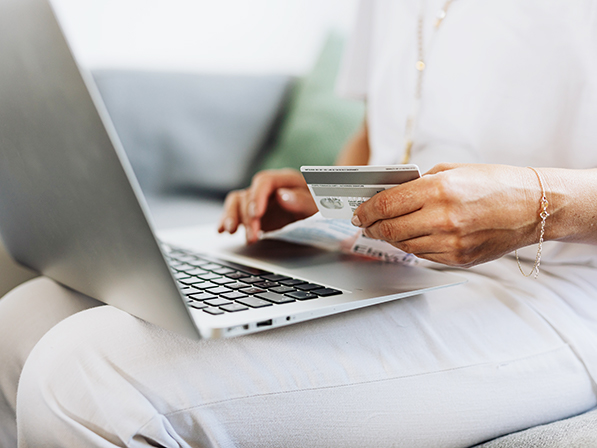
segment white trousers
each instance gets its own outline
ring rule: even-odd
[[[469,281],[465,285],[297,325],[233,339],[194,342],[144,322],[112,307],[103,306],[79,312],[61,321],[45,334],[32,350],[23,369],[16,399],[19,447],[366,447],[465,447],[524,428],[578,414],[597,405],[595,386],[585,362],[571,342],[536,310],[533,301],[567,301],[566,297],[545,286],[529,288],[542,292],[540,298],[528,294],[523,283],[508,284],[501,279],[510,277],[529,285],[540,284],[517,276],[516,265],[506,259],[464,272]],[[72,313],[95,303],[43,279],[32,281],[12,294],[13,307],[3,315],[3,333],[26,333],[41,325],[42,334],[55,316],[44,316],[50,310]],[[15,363],[4,365],[4,355],[13,349],[3,346],[0,384],[12,410],[19,365],[32,344],[15,347]],[[595,300],[595,291],[587,286],[585,300]],[[553,278],[547,271],[542,276],[549,283]],[[577,316],[579,326],[586,316]],[[564,292],[574,288],[561,285]]]

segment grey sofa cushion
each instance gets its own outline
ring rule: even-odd
[[[494,440],[476,446],[475,448],[557,448],[565,447],[570,448],[588,448],[597,446],[597,408],[580,415],[548,424],[538,426],[522,431],[498,438]]]
[[[142,188],[147,192],[159,192],[175,189],[199,189],[222,193],[244,185],[250,177],[260,153],[284,105],[293,79],[288,76],[243,76],[133,71],[104,71],[94,71],[94,78],[119,136]]]

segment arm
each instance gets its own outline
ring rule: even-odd
[[[424,258],[449,265],[468,267],[498,258],[518,248],[539,242],[541,188],[536,174],[527,168],[498,165],[438,165],[417,180],[380,193],[357,209],[352,223],[364,229],[365,234],[373,238],[386,240],[398,248]],[[543,181],[549,203],[545,240],[554,240],[597,244],[597,229],[595,223],[597,212],[597,170],[538,169]]]
[[[255,174],[250,187],[244,190],[234,191],[227,196],[224,207],[224,212],[218,228],[219,233],[226,232],[235,233],[241,224],[245,226],[247,243],[252,243],[258,240],[260,232],[277,229],[291,222],[308,217],[317,212],[317,208],[313,200],[301,173],[292,169],[282,169],[265,171]],[[366,164],[369,158],[369,149],[367,128],[365,123],[360,130],[341,152],[337,160],[337,164],[355,165],[360,164]]]
[[[369,163],[370,155],[370,150],[368,134],[368,128],[366,119],[359,130],[340,153],[337,158],[335,164],[339,166],[362,165],[366,165]]]
[[[547,198],[550,203],[548,210],[550,214],[546,227],[545,239],[578,243],[597,244],[597,169],[576,170],[543,168],[539,170],[543,177],[547,194]]]

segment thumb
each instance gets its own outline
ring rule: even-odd
[[[276,193],[277,201],[283,209],[294,214],[309,215],[317,212],[317,208],[311,195],[307,189],[298,188],[294,189],[284,188],[279,188]]]

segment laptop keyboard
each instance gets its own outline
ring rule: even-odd
[[[181,291],[185,295],[188,305],[212,315],[222,315],[271,306],[281,305],[298,301],[310,300],[342,294],[341,291],[321,285],[243,265],[197,254],[183,250],[170,248],[166,252],[168,262]]]

